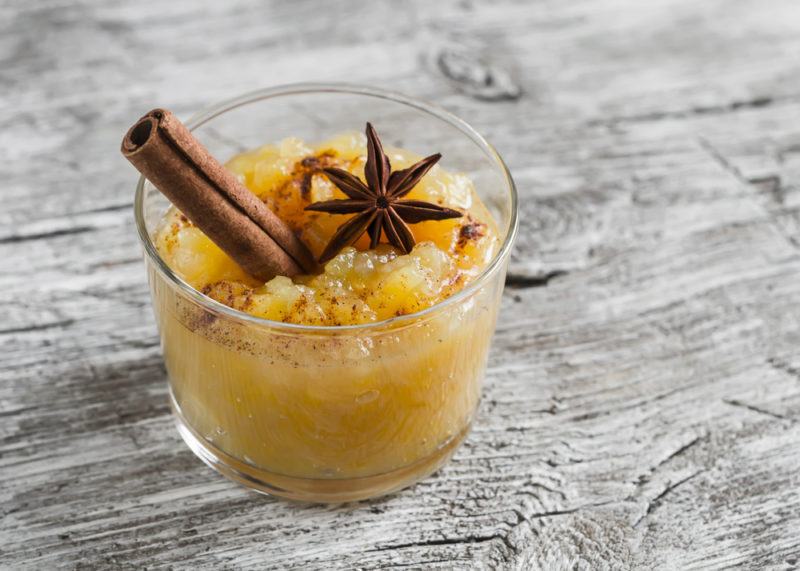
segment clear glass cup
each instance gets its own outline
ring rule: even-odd
[[[482,274],[459,293],[421,312],[363,325],[345,326],[303,326],[265,320],[232,309],[200,294],[175,274],[160,257],[153,243],[154,234],[170,204],[150,183],[140,178],[136,191],[135,210],[170,387],[171,400],[179,433],[198,457],[224,475],[251,488],[279,496],[306,501],[339,502],[378,496],[403,488],[434,472],[449,459],[469,430],[476,411],[511,247],[517,227],[517,196],[511,176],[497,152],[467,124],[442,109],[391,92],[350,85],[299,84],[261,90],[222,103],[196,115],[186,124],[219,160],[226,161],[235,154],[294,135],[312,143],[361,128],[368,119],[378,126],[385,144],[413,150],[423,156],[441,150],[443,168],[468,174],[498,225],[502,247]]]

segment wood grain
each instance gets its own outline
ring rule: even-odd
[[[0,2],[0,413],[0,566],[11,569],[87,568],[462,569],[796,568],[800,559],[800,7],[791,0],[500,2],[317,3],[309,2],[43,2]],[[343,80],[396,89],[435,101],[469,121],[499,148],[517,180],[524,214],[477,424],[466,444],[439,474],[387,499],[344,506],[301,505],[264,498],[225,481],[200,464],[179,440],[168,412],[165,377],[131,213],[135,173],[118,153],[118,142],[131,121],[158,103],[185,116],[212,102],[266,85],[297,81]]]

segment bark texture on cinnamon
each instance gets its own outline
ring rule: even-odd
[[[209,152],[170,111],[162,109],[154,109],[145,115],[130,128],[122,142],[121,153],[184,214],[247,272],[258,279],[266,281],[278,275],[290,276],[317,271],[317,265],[312,254],[290,228],[218,161]]]

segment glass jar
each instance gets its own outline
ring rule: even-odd
[[[135,210],[170,386],[171,402],[180,434],[196,455],[223,475],[259,491],[305,501],[342,502],[377,496],[403,488],[440,468],[465,438],[476,412],[510,252],[517,225],[517,199],[513,181],[497,152],[469,126],[444,110],[394,93],[358,86],[301,84],[262,90],[219,104],[193,117],[187,125],[221,162],[240,152],[291,136],[314,142],[360,128],[368,120],[378,125],[386,145],[412,149],[422,155],[442,151],[442,168],[467,174],[497,223],[502,244],[496,256],[477,278],[455,295],[423,311],[375,323],[347,326],[305,326],[265,320],[232,309],[200,294],[177,276],[159,256],[152,238],[170,203],[143,177],[136,188]]]

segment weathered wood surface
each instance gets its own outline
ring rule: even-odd
[[[0,2],[0,566],[8,568],[522,568],[796,568],[800,557],[800,5],[794,0],[670,0],[357,3],[271,2],[42,2]],[[434,477],[387,499],[344,506],[299,505],[265,498],[233,485],[205,468],[178,439],[167,408],[165,378],[130,209],[136,175],[116,150],[126,126],[156,103],[185,116],[216,100],[266,85],[297,81],[341,79],[398,89],[442,104],[477,126],[505,155],[521,190],[523,218],[477,426],[453,462]]]

